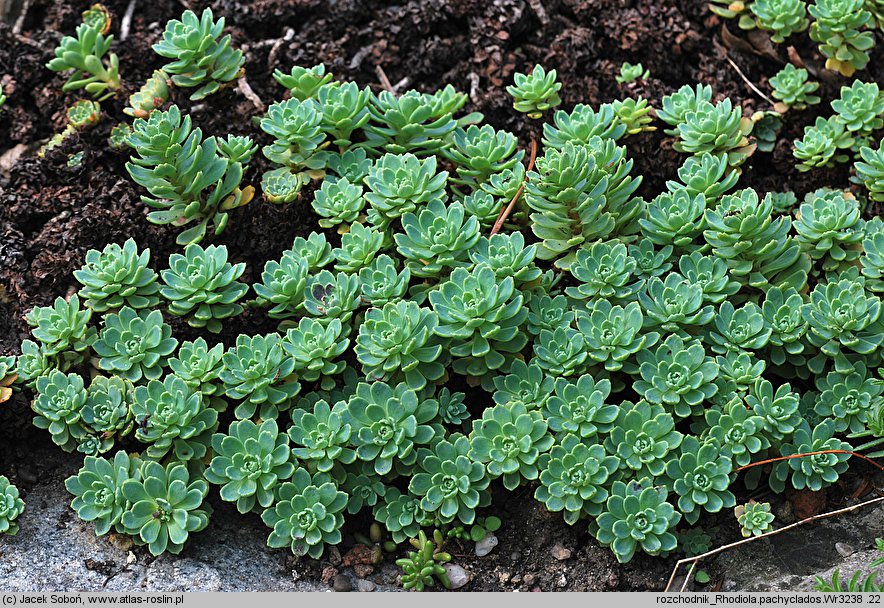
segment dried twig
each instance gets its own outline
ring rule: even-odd
[[[24,0],[21,9],[20,13],[17,18],[14,24],[12,29],[12,33],[16,35],[20,34],[24,26],[25,21],[31,4],[31,0]]]
[[[385,72],[380,64],[375,66],[375,71],[381,83],[382,87],[388,91],[395,93],[395,90]]]
[[[275,41],[271,49],[268,54],[267,62],[268,70],[272,72],[275,69],[276,57],[283,44],[292,40],[295,35],[295,30],[292,28],[287,28],[284,36]]]
[[[120,37],[120,41],[124,41],[128,38],[132,20],[137,2],[137,0],[130,0],[121,22]]]
[[[746,469],[766,464],[809,456],[825,454],[847,454],[861,459],[870,463],[882,471],[884,471],[884,467],[870,458],[858,453],[848,450],[834,450],[824,450],[811,452],[807,452],[767,459],[745,465],[738,468],[733,472],[739,472]]]
[[[821,514],[815,515],[794,523],[772,531],[728,544],[722,546],[697,556],[682,559],[677,562],[672,572],[664,591],[665,593],[669,591],[681,566],[688,563],[695,563],[702,559],[709,557],[733,548],[790,530],[811,522],[839,515],[853,511],[869,505],[884,501],[884,495],[852,506]]]
[[[517,201],[523,193],[527,179],[527,173],[533,169],[536,160],[537,150],[537,141],[532,137],[531,142],[531,153],[528,167],[525,179],[508,205],[501,212],[498,218],[495,222],[490,233],[492,235],[498,233],[502,227],[504,222],[511,213]]]
[[[749,80],[737,65],[729,56],[725,55],[725,58],[735,70],[745,83],[757,94],[773,106],[776,103],[764,93],[753,83]]]
[[[266,106],[250,86],[244,73],[238,80],[238,89],[255,107],[258,112],[263,114],[266,110]]]

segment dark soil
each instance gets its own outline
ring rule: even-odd
[[[337,77],[380,88],[377,66],[402,89],[434,90],[447,82],[471,95],[465,111],[482,111],[489,123],[520,135],[526,144],[531,128],[512,108],[504,89],[515,71],[525,71],[538,61],[558,71],[566,108],[580,102],[594,104],[641,94],[657,107],[662,97],[686,83],[710,83],[717,98],[729,96],[748,113],[769,107],[725,59],[731,58],[757,87],[769,93],[767,81],[787,60],[802,61],[821,83],[823,100],[833,99],[844,81],[821,69],[822,59],[806,35],[793,36],[794,49],[772,45],[764,35],[728,32],[701,0],[416,0],[389,3],[372,0],[231,0],[201,1],[143,0],[137,3],[128,39],[114,43],[128,95],[162,62],[149,48],[160,36],[165,22],[187,8],[199,11],[207,5],[226,19],[235,45],[245,50],[248,82],[265,105],[281,98],[284,92],[271,77],[272,70],[323,62]],[[25,154],[0,181],[0,354],[15,353],[28,332],[23,313],[76,289],[71,272],[82,264],[87,250],[134,237],[140,247],[149,247],[159,266],[177,249],[174,229],[148,224],[138,190],[125,171],[125,154],[108,149],[106,141],[110,128],[124,117],[125,94],[102,104],[107,115],[100,124],[39,159],[35,150],[64,124],[64,111],[78,96],[61,94],[62,77],[44,68],[61,36],[73,32],[90,0],[32,0],[17,35],[12,32],[16,14],[0,25],[0,75],[9,99],[0,115],[0,155],[20,145]],[[675,560],[638,557],[627,566],[619,566],[610,552],[595,545],[584,526],[570,527],[535,503],[526,488],[522,493],[496,495],[495,508],[505,522],[499,547],[484,559],[461,555],[458,561],[477,574],[472,590],[533,589],[554,590],[661,589]],[[257,279],[266,260],[278,258],[296,235],[308,233],[317,224],[307,201],[280,207],[257,200],[232,213],[227,230],[213,242],[227,244],[232,260],[247,262],[246,282]],[[831,113],[826,102],[815,110],[788,114],[773,154],[757,153],[746,166],[739,185],[765,191],[791,189],[799,196],[824,185],[847,187],[848,166],[803,175],[795,170],[790,143],[816,115]],[[250,120],[259,110],[233,87],[195,106],[178,90],[173,99],[208,134],[249,134],[265,144]],[[640,193],[651,198],[674,176],[684,157],[671,149],[672,140],[660,131],[642,133],[627,140],[635,174],[645,176]],[[28,459],[33,441],[48,441],[29,426],[25,396],[20,394],[0,414],[0,442],[15,444],[0,456],[21,463]],[[260,314],[246,315],[229,324],[221,338],[226,342],[241,332],[259,333],[275,326]],[[640,62],[652,72],[649,80],[620,86],[614,80],[623,61]],[[856,75],[865,80],[884,81],[880,39],[867,72]],[[118,36],[127,0],[105,1],[115,19],[112,32]],[[245,181],[257,185],[267,164],[256,154]],[[549,549],[557,542],[574,552],[569,561],[552,559]],[[69,154],[83,150],[85,155],[79,168],[67,167]],[[190,340],[196,332],[176,321],[177,337]],[[727,520],[720,534],[732,540],[737,532]]]

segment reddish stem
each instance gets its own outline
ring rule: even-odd
[[[494,224],[490,233],[492,235],[498,233],[506,220],[512,212],[517,201],[523,192],[528,178],[527,173],[533,169],[536,160],[537,150],[537,144],[536,139],[532,136],[531,143],[531,152],[525,179],[508,205],[501,212],[498,218]]]
[[[742,466],[736,469],[735,473],[749,468],[775,462],[821,454],[847,454],[857,457],[870,463],[882,471],[884,471],[884,467],[870,458],[849,450],[834,450],[826,450],[796,454],[788,456],[784,456],[767,459]]]

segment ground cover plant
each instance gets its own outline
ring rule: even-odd
[[[167,25],[156,53],[172,61],[129,99],[131,126],[121,126],[128,173],[151,210],[146,219],[176,233],[180,250],[161,260],[129,239],[92,250],[74,276],[80,292],[26,314],[33,334],[0,378],[33,394],[34,423],[64,450],[85,454],[83,469],[68,481],[75,511],[100,533],[124,533],[154,554],[180,552],[212,517],[205,500],[211,486],[242,513],[255,512],[267,524],[268,544],[315,558],[340,541],[346,520],[370,514],[393,543],[411,542],[417,551],[400,560],[408,589],[446,583],[444,537],[493,513],[492,487],[527,491],[570,525],[582,526],[625,563],[640,551],[656,557],[680,550],[704,516],[733,510],[745,536],[769,530],[773,516],[765,503],[736,504],[743,489],[819,490],[838,482],[854,452],[880,458],[884,423],[881,383],[880,220],[867,220],[867,201],[880,199],[880,148],[874,141],[884,123],[884,98],[874,82],[852,81],[831,101],[831,113],[793,143],[801,170],[855,161],[855,189],[817,189],[802,199],[740,186],[762,141],[760,120],[698,83],[668,93],[653,118],[646,100],[635,98],[565,110],[558,73],[539,65],[516,75],[507,91],[514,109],[534,121],[524,147],[518,136],[462,111],[468,97],[449,86],[436,91],[379,92],[338,80],[322,65],[275,72],[279,100],[257,117],[250,136],[207,135],[170,98],[177,87],[198,102],[238,79],[243,59],[213,14],[187,12]],[[308,205],[316,215],[315,229],[261,268],[249,268],[211,240],[261,205]],[[631,136],[656,127],[668,131],[684,161],[664,190],[645,198],[625,144]],[[821,102],[806,73],[786,68],[771,83],[782,113]],[[221,343],[213,337],[244,315],[266,315],[276,327]],[[103,103],[113,92],[111,70],[90,60],[74,76],[98,78],[82,86]],[[257,154],[267,161],[258,188],[243,182],[246,169]],[[650,77],[640,66],[622,66],[622,84]],[[757,1],[747,12],[766,25],[765,2]],[[175,333],[178,318],[199,336],[187,340]],[[85,19],[73,43],[101,28]],[[802,21],[768,27],[788,37]],[[10,521],[22,508],[8,489]],[[96,32],[93,56],[105,56]]]

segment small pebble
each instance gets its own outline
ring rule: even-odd
[[[510,580],[511,574],[508,572],[502,572],[498,574],[499,581],[501,584],[505,584],[509,582]]]
[[[339,592],[348,592],[352,590],[352,585],[348,577],[342,574],[339,574],[334,577],[333,586],[334,591]]]
[[[455,564],[448,563],[443,565],[447,573],[452,589],[458,589],[466,585],[471,579],[471,575],[460,566]]]
[[[129,535],[115,534],[109,534],[108,540],[112,546],[119,550],[127,552],[134,547],[134,543]]]
[[[552,548],[551,551],[552,556],[557,560],[562,561],[569,559],[572,555],[572,551],[561,544],[557,542]]]
[[[357,588],[359,592],[371,592],[375,591],[376,587],[375,583],[369,580],[361,579],[357,579]]]
[[[567,580],[564,574],[562,574],[556,583],[558,587],[565,587],[567,584]]]
[[[337,566],[341,564],[342,560],[340,552],[338,548],[333,546],[329,549],[328,558],[329,561],[333,566]]]
[[[475,554],[478,557],[483,557],[487,555],[499,544],[499,540],[493,533],[489,533],[481,540],[476,543]]]
[[[326,584],[330,584],[332,580],[338,573],[336,569],[330,566],[322,569],[321,575],[321,579],[322,583]]]
[[[839,555],[843,557],[847,557],[851,555],[856,552],[856,549],[850,545],[845,543],[837,542],[835,544],[835,548]]]
[[[521,560],[522,556],[520,552],[516,551],[512,553],[510,557],[511,561],[515,562],[519,562]]]
[[[524,575],[523,579],[524,585],[528,586],[532,585],[535,581],[535,576],[529,573]]]
[[[357,564],[353,566],[353,571],[356,575],[358,577],[363,579],[371,575],[374,571],[374,567],[370,565],[366,564]]]

